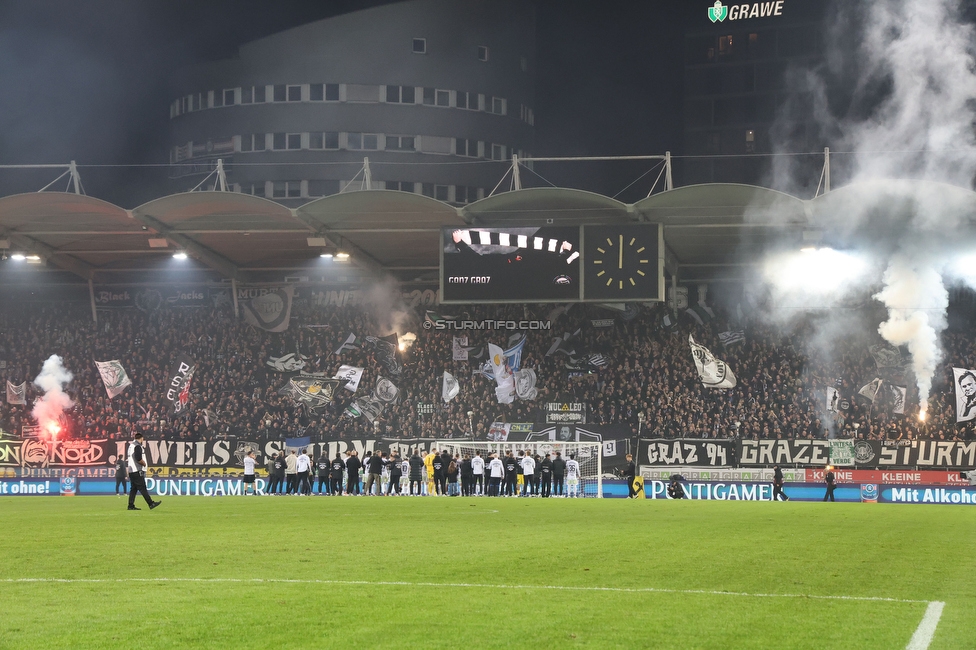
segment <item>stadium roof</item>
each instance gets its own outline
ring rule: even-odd
[[[318,267],[320,252],[349,252],[353,264],[370,273],[389,273],[405,281],[436,281],[439,258],[439,230],[443,227],[651,222],[664,224],[668,271],[676,271],[680,280],[707,281],[733,277],[767,246],[794,238],[799,243],[819,236],[810,229],[819,210],[841,210],[846,200],[877,188],[867,184],[847,186],[808,201],[762,187],[732,184],[709,184],[682,187],[655,194],[632,205],[581,190],[554,188],[521,189],[494,195],[459,208],[421,195],[387,190],[352,191],[318,199],[293,209],[263,198],[232,192],[191,192],[162,197],[130,210],[90,197],[73,193],[43,192],[0,197],[0,240],[9,240],[9,251],[38,254],[48,265],[87,278],[117,282],[119,275],[151,274],[171,268],[173,252],[184,251],[201,265],[225,278],[252,279],[261,274],[301,274]],[[939,196],[950,195],[970,214],[976,213],[976,192],[922,181],[898,181]]]

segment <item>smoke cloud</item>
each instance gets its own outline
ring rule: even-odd
[[[73,374],[63,367],[62,357],[53,355],[44,362],[40,373],[33,382],[35,386],[44,391],[43,396],[36,400],[32,411],[32,415],[43,430],[49,433],[57,433],[59,429],[59,421],[62,414],[67,410],[74,406],[74,402],[64,391],[64,387],[73,380]]]
[[[871,0],[858,3],[834,3],[835,24],[827,32],[826,64],[807,85],[813,93],[811,113],[832,150],[850,152],[837,167],[845,170],[849,184],[814,201],[810,222],[823,230],[826,243],[862,260],[869,273],[854,284],[885,306],[888,316],[876,329],[888,343],[909,348],[923,414],[942,354],[938,338],[947,325],[947,279],[976,287],[976,272],[960,270],[953,260],[976,251],[976,244],[967,226],[976,207],[971,190],[976,173],[976,67],[974,27],[962,20],[958,0]],[[770,286],[774,313],[784,319],[792,316],[797,300],[824,307],[844,297],[852,288],[851,276],[830,280],[829,272],[837,273],[837,266],[823,265],[821,275],[795,261],[802,253],[794,252],[764,277]],[[809,277],[816,288],[796,285],[796,277]],[[790,175],[782,169],[773,171],[774,179]]]

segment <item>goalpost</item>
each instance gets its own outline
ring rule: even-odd
[[[479,451],[486,462],[486,476],[488,463],[492,454],[497,454],[501,459],[510,451],[517,456],[519,451],[536,454],[544,458],[547,453],[551,454],[551,458],[555,458],[555,452],[560,452],[564,460],[569,460],[570,455],[574,455],[580,469],[578,496],[590,498],[602,498],[602,444],[598,442],[570,442],[548,441],[514,442],[498,442],[459,440],[438,440],[432,445],[439,450],[446,450],[450,453],[473,457]]]

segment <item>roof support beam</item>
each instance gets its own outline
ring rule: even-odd
[[[73,273],[86,280],[92,279],[97,268],[69,254],[60,252],[56,249],[35,239],[13,232],[0,232],[0,237],[10,240],[11,244],[20,249],[38,254],[59,268]]]
[[[326,238],[342,251],[350,254],[353,262],[365,270],[381,275],[389,274],[382,263],[348,240],[344,238],[337,232],[324,226],[310,217],[300,214],[295,210],[290,210],[293,218],[305,225],[314,235]]]
[[[132,218],[147,226],[179,246],[212,269],[219,272],[229,278],[240,281],[240,269],[234,263],[185,235],[177,232],[172,228],[155,218],[135,211],[128,211]]]

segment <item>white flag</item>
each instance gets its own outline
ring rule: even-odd
[[[488,345],[489,359],[496,381],[499,377],[503,377],[508,374],[509,374],[506,368],[506,358],[503,350],[498,346],[490,343]]]
[[[6,398],[8,404],[26,404],[26,381],[19,385],[14,385],[8,380],[6,383]]]
[[[380,377],[377,382],[374,392],[375,398],[386,403],[391,403],[397,400],[399,392],[398,387],[385,377]]]
[[[837,413],[840,393],[835,387],[827,387],[826,392],[826,408],[827,412]]]
[[[726,363],[716,358],[706,347],[696,343],[691,335],[689,335],[689,342],[691,350],[701,381],[705,387],[714,388],[734,388],[736,384],[736,379],[733,372]]]
[[[514,402],[516,395],[514,378],[510,373],[508,376],[498,381],[498,384],[495,390],[497,400],[499,404],[510,404]]]
[[[907,387],[891,385],[893,396],[893,413],[904,415],[907,392]]]
[[[538,389],[536,388],[537,378],[535,371],[532,369],[520,369],[514,373],[515,388],[518,398],[526,400],[535,400],[538,394]]]
[[[956,423],[973,420],[976,416],[976,370],[953,367],[953,372],[956,403]]]
[[[469,356],[467,347],[468,343],[468,337],[453,337],[453,343],[452,347],[453,351],[453,361],[467,361]]]
[[[879,378],[876,378],[860,388],[858,393],[873,402],[874,402],[882,384],[883,380]]]
[[[357,390],[365,368],[346,365],[341,365],[333,377],[335,379],[342,379],[346,380],[345,389],[355,393]]]
[[[249,324],[267,331],[276,332],[286,331],[290,325],[291,310],[294,293],[294,287],[286,287],[282,288],[267,289],[259,296],[246,301],[242,302],[244,320]]]
[[[112,360],[103,362],[95,361],[97,367],[106,389],[109,399],[113,398],[123,392],[125,388],[131,385],[131,381],[127,375],[119,360]]]
[[[445,371],[443,374],[442,394],[442,398],[445,402],[449,402],[459,394],[459,385],[457,379],[449,373]]]

